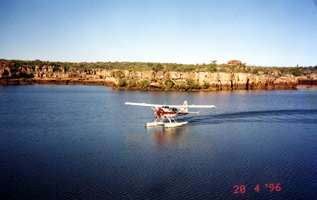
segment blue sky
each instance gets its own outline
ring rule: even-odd
[[[308,65],[317,65],[317,7],[312,0],[167,0],[59,0],[0,0],[1,5],[0,20],[0,58],[13,59],[36,59],[57,61],[134,61],[157,62],[198,63],[209,63],[212,59],[222,63],[230,59],[239,59],[248,64],[283,66]]]

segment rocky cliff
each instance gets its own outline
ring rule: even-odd
[[[85,67],[85,63],[81,63],[81,67],[71,66],[61,63],[45,62],[39,61],[35,62],[27,61],[16,61],[0,60],[0,84],[6,85],[11,84],[53,83],[54,84],[94,84],[105,85],[117,88],[152,90],[169,90],[192,91],[200,90],[207,91],[217,90],[258,89],[289,89],[296,88],[298,84],[317,84],[317,72],[316,68],[303,68],[297,72],[292,71],[288,72],[284,69],[274,68],[264,68],[244,70],[235,70],[238,68],[227,68],[224,70],[219,70],[217,65],[214,71],[198,66],[192,70],[168,70],[164,67],[160,68],[155,68],[151,67],[140,70],[131,68],[107,67]]]

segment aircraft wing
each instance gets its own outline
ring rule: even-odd
[[[147,107],[162,107],[166,105],[154,104],[143,103],[129,102],[125,102],[126,105],[140,106]]]
[[[195,108],[214,108],[217,106],[213,105],[188,105],[186,106],[182,105],[178,107],[182,108],[180,107],[184,108],[182,107]]]
[[[139,106],[148,107],[161,107],[166,106],[176,108],[214,108],[217,106],[211,105],[171,105],[155,104],[141,103],[131,102],[127,102],[124,104],[129,105]]]

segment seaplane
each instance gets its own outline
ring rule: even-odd
[[[147,127],[152,127],[161,126],[169,128],[182,126],[188,123],[188,121],[176,121],[176,117],[181,116],[183,116],[189,114],[199,114],[199,112],[194,112],[187,110],[190,108],[214,108],[217,106],[211,105],[188,105],[188,103],[185,99],[183,105],[175,105],[153,104],[145,103],[129,102],[125,102],[126,105],[138,106],[147,107],[151,107],[153,111],[154,117],[154,121],[145,123],[146,128]]]

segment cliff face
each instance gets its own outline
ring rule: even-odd
[[[277,70],[272,70],[268,72],[247,73],[245,72],[218,72],[196,71],[184,72],[174,71],[140,70],[142,71],[111,69],[91,68],[87,69],[69,68],[50,64],[34,65],[17,65],[16,63],[7,61],[0,61],[0,84],[42,83],[73,84],[77,83],[84,84],[94,84],[107,85],[118,88],[141,89],[145,90],[149,89],[158,90],[179,90],[183,91],[198,90],[222,90],[251,89],[289,89],[296,88],[299,82],[312,81],[314,84],[317,80],[317,73],[313,72],[295,76],[291,74],[283,74]]]

